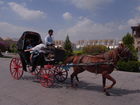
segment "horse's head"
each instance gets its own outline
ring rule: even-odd
[[[127,61],[130,59],[132,59],[132,54],[130,50],[128,49],[130,48],[124,47],[119,47],[117,48],[118,54],[119,59]]]

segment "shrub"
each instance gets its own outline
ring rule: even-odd
[[[85,46],[83,49],[83,53],[87,54],[96,55],[97,54],[106,52],[108,50],[106,46],[100,45],[87,45],[89,46]]]
[[[127,62],[123,61],[119,61],[117,64],[118,70],[132,72],[140,72],[140,68],[139,70],[140,66],[140,62],[138,61],[129,61]]]

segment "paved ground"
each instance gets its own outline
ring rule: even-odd
[[[117,81],[117,83],[114,88],[109,92],[111,92],[111,96],[106,96],[102,93],[101,76],[86,72],[83,73],[79,75],[80,83],[79,88],[75,89],[69,87],[69,82],[70,84],[69,77],[68,80],[63,84],[54,83],[56,85],[52,88],[46,88],[42,87],[39,83],[35,82],[33,78],[29,73],[25,73],[22,79],[20,80],[14,80],[11,76],[9,70],[9,65],[10,59],[8,58],[0,58],[0,105],[140,105],[140,73],[132,73],[116,71],[113,72],[112,75]],[[71,73],[70,71],[69,74]],[[108,84],[110,83],[109,81]]]

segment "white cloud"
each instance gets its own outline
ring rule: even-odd
[[[140,16],[137,16],[133,18],[128,20],[128,22],[127,22],[129,26],[138,25],[140,22]]]
[[[75,6],[75,7],[83,9],[92,9],[101,8],[99,7],[105,4],[111,3],[112,2],[116,0],[60,0],[59,1],[64,2],[68,2]],[[51,1],[57,1],[59,0],[50,0]]]
[[[86,40],[95,39],[110,39],[119,38],[122,34],[123,33],[119,32],[118,25],[117,25],[114,23],[108,23],[104,24],[96,23],[93,21],[87,18],[83,18],[73,26],[69,28],[61,30],[60,30],[57,32],[58,36],[57,34],[58,39],[61,35],[61,39],[63,34],[64,35],[63,37],[64,39],[66,35],[69,34],[70,38],[73,40],[78,40],[82,39]]]
[[[95,9],[101,5],[103,4],[112,2],[114,0],[70,0],[68,1],[72,1],[70,2],[78,8],[86,9],[90,9],[94,8]]]
[[[120,31],[129,29],[131,27],[127,24],[121,24],[118,26],[118,30],[120,30]]]
[[[140,11],[140,7],[139,5],[136,9],[139,11]]]
[[[68,12],[66,12],[61,16],[66,20],[71,20],[72,18],[72,14]]]
[[[5,37],[3,36],[14,37],[20,37],[21,35],[24,31],[29,31],[27,30],[31,31],[29,30],[33,31],[37,31],[36,30],[32,28],[19,26],[7,23],[8,22],[0,22],[0,36]]]
[[[12,2],[8,3],[8,4],[12,10],[16,13],[22,18],[26,20],[36,19],[40,18],[45,17],[45,13],[39,10],[31,10],[22,5],[18,4],[14,2]]]

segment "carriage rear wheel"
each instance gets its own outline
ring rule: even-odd
[[[55,72],[55,79],[59,82],[63,82],[67,79],[68,75],[68,70],[60,66],[58,67],[56,67]]]
[[[43,68],[42,68],[40,73],[39,76],[40,82],[43,87],[49,87],[53,86],[54,82],[54,73],[51,69]]]
[[[38,65],[35,70],[36,71],[30,72],[32,75],[38,75],[40,72],[40,67]],[[29,66],[27,67],[29,71],[32,71],[32,66]]]
[[[22,77],[23,73],[22,63],[21,62],[20,58],[12,58],[11,62],[10,63],[10,72],[13,78],[17,80],[18,80]]]

